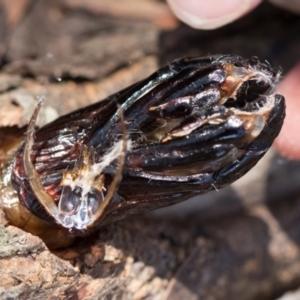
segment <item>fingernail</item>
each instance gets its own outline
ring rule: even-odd
[[[259,4],[263,0],[229,0],[225,1],[213,0],[208,1],[194,0],[168,0],[170,6],[173,11],[178,18],[192,27],[199,29],[213,29],[221,26],[231,22],[243,15],[252,9]]]

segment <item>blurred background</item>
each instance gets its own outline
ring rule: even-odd
[[[173,15],[164,1],[156,0],[127,0],[20,0],[16,1],[1,0],[0,8],[0,162],[5,162],[10,155],[7,149],[14,139],[22,134],[34,108],[37,98],[45,98],[40,126],[66,113],[102,99],[149,75],[161,66],[179,57],[229,53],[249,57],[257,57],[262,61],[269,63],[276,69],[282,68],[284,76],[299,59],[300,47],[300,17],[275,7],[265,2],[252,13],[241,19],[219,29],[209,31],[195,30],[179,22]],[[161,209],[147,214],[146,218],[171,220],[180,224],[188,222],[207,222],[237,214],[258,203],[265,203],[284,230],[286,225],[272,210],[272,203],[293,201],[300,198],[300,163],[290,161],[280,156],[272,149],[258,165],[247,175],[228,188],[205,195],[168,208]],[[291,237],[299,242],[300,230]],[[275,299],[266,297],[261,299]]]

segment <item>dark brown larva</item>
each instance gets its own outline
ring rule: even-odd
[[[274,87],[279,77],[270,67],[255,60],[247,60],[233,55],[221,55],[208,57],[179,59],[162,68],[149,77],[106,99],[62,117],[34,132],[35,122],[40,105],[39,103],[30,124],[26,139],[19,149],[14,160],[12,170],[12,179],[22,205],[44,222],[70,235],[85,234],[102,225],[123,218],[129,214],[138,213],[177,203],[197,194],[205,193],[213,189],[224,187],[238,179],[254,166],[270,147],[281,128],[285,113],[284,97],[274,94]]]

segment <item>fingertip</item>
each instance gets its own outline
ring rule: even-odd
[[[225,1],[213,0],[209,1],[193,0],[167,0],[171,8],[176,16],[182,21],[194,28],[201,29],[212,29],[220,27],[233,21],[255,8],[262,0],[229,0]]]
[[[281,131],[278,137],[275,142],[275,146],[282,155],[287,157],[291,159],[300,160],[300,134],[299,130],[300,118],[300,91],[299,87],[300,77],[300,63],[298,63],[287,75],[281,83],[278,88],[278,92],[284,96],[286,100],[286,117]]]

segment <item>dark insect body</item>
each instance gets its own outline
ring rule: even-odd
[[[285,105],[283,96],[274,94],[274,88],[279,76],[270,67],[255,60],[247,60],[233,55],[223,55],[198,58],[187,58],[179,59],[162,68],[147,78],[99,102],[64,116],[34,132],[35,123],[40,105],[39,103],[30,124],[26,139],[17,152],[12,167],[12,179],[22,205],[44,222],[65,232],[77,235],[89,233],[99,226],[123,218],[127,215],[151,210],[185,200],[193,196],[229,185],[250,170],[267,151],[280,131],[285,114]]]

